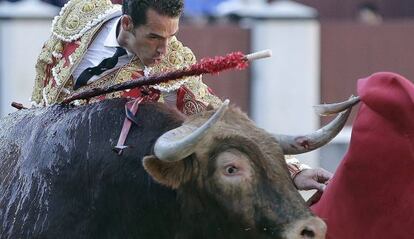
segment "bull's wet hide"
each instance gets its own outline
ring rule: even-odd
[[[175,192],[154,182],[143,169],[139,155],[150,154],[153,142],[162,132],[181,125],[182,121],[179,114],[162,107],[155,110],[153,106],[144,105],[141,110],[141,124],[146,128],[133,128],[134,133],[127,141],[138,141],[133,150],[126,150],[123,157],[118,157],[112,150],[118,136],[124,117],[124,100],[113,100],[98,104],[76,108],[57,105],[40,109],[21,110],[6,117],[1,120],[0,141],[0,238],[136,238],[135,235],[151,235],[151,238],[168,238],[178,218],[171,212],[178,211]],[[161,230],[156,222],[164,221],[167,217],[171,223],[164,223]]]
[[[337,239],[361,238],[368,239],[388,239],[392,238],[405,239],[414,238],[414,192],[414,182],[413,178],[414,166],[414,84],[400,75],[384,72],[376,74],[358,81],[358,94],[361,98],[362,104],[354,123],[349,149],[319,202],[311,208],[315,213],[325,220],[328,226],[328,238]]]

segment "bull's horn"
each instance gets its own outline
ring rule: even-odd
[[[315,132],[311,134],[302,136],[275,135],[275,137],[281,146],[285,155],[305,153],[316,149],[326,144],[334,138],[341,130],[344,126],[349,115],[350,116],[351,108],[343,112],[342,112],[333,120],[328,124]]]
[[[175,129],[168,131],[158,138],[154,146],[154,153],[157,158],[164,161],[169,161],[171,162],[180,160],[192,154],[197,146],[208,133],[210,129],[215,125],[224,114],[228,107],[229,100],[225,100],[221,106],[202,126],[198,127],[186,125],[181,126]]]
[[[351,96],[348,100],[343,102],[330,104],[323,104],[314,106],[315,111],[320,115],[325,116],[336,114],[345,110],[353,106],[359,102],[360,101],[360,97],[358,96]]]

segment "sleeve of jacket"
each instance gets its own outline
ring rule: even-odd
[[[192,77],[183,85],[178,89],[177,94],[177,107],[179,110],[187,115],[191,115],[205,110],[209,105],[215,108],[219,107],[222,102],[202,80],[201,75],[196,77]]]
[[[45,43],[38,57],[35,67],[36,74],[31,99],[31,103],[32,107],[36,107],[45,106],[46,103],[43,96],[44,92],[45,83],[47,80],[47,75],[50,74],[49,70],[50,66],[53,62],[53,53],[55,47],[62,45],[57,43],[61,42],[52,35]]]

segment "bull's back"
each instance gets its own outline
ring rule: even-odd
[[[41,159],[41,152],[45,142],[41,140],[46,136],[44,135],[53,124],[55,119],[51,113],[57,111],[50,108],[23,110],[9,115],[1,119],[0,123],[1,127],[0,132],[0,203],[0,219],[1,225],[0,232],[1,238],[26,237],[25,232],[18,236],[16,232],[19,230],[27,232],[29,235],[35,231],[41,231],[43,227],[47,226],[45,220],[47,211],[48,195],[48,182],[42,173],[45,168],[44,165],[50,163],[50,160]],[[38,217],[33,217],[36,213]],[[25,227],[33,227],[30,229]]]
[[[147,220],[156,221],[164,217],[173,217],[170,211],[176,207],[174,193],[154,183],[143,169],[140,160],[142,156],[150,153],[155,138],[165,130],[154,124],[154,118],[160,118],[168,122],[168,113],[153,110],[154,106],[142,106],[138,117],[142,127],[133,127],[126,143],[133,144],[138,138],[139,144],[125,151],[122,157],[116,155],[112,150],[117,140],[124,118],[124,100],[114,100],[76,108],[58,106],[20,111],[3,118],[0,122],[0,205],[0,238],[135,238],[148,235],[148,238],[163,238],[162,232]],[[146,114],[154,114],[148,118]]]

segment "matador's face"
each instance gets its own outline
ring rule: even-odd
[[[132,33],[133,37],[130,37],[127,41],[126,48],[130,51],[137,55],[144,65],[151,66],[160,62],[167,54],[169,42],[173,36],[175,36],[179,28],[179,17],[172,17],[161,15],[152,9],[148,9],[147,14],[147,19],[146,24],[134,27]]]

